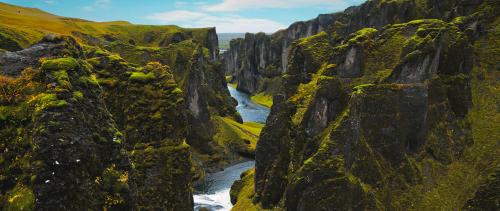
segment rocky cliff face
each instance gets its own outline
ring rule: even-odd
[[[108,52],[90,48],[85,50],[72,38],[50,35],[33,47],[21,51],[4,53],[0,56],[2,63],[2,104],[0,112],[2,133],[6,140],[1,146],[8,154],[2,155],[2,207],[8,210],[31,209],[47,210],[62,209],[130,209],[191,210],[193,206],[191,187],[192,166],[190,148],[187,144],[187,125],[184,96],[168,66],[152,62],[140,68]]]
[[[421,18],[435,18],[449,21],[455,17],[470,14],[472,10],[482,3],[482,0],[461,0],[439,1],[430,0],[418,1],[414,0],[404,1],[370,0],[359,6],[350,7],[343,12],[320,15],[312,20],[292,24],[289,28],[277,32],[271,35],[257,34],[247,34],[245,38],[233,40],[229,50],[223,54],[227,74],[232,75],[240,90],[254,94],[260,92],[267,92],[276,93],[276,91],[267,89],[276,81],[271,79],[286,72],[289,66],[288,60],[293,42],[301,38],[308,37],[323,31],[334,32],[343,37],[366,27],[380,29],[389,24],[402,23]]]
[[[40,59],[38,63],[21,71],[13,72],[7,69],[2,69],[2,73],[7,70],[15,78],[2,76],[1,90],[0,123],[2,141],[1,172],[1,207],[7,210],[102,209],[132,209],[135,205],[134,199],[136,187],[133,178],[133,169],[123,144],[123,139],[101,96],[102,91],[91,73],[91,67],[79,57],[67,57],[71,55],[83,55],[81,48],[70,38],[48,37],[33,47],[24,51],[1,55],[2,58],[16,56],[29,57],[32,61]],[[50,50],[50,55],[40,60],[41,52]],[[73,46],[68,51],[57,48],[57,46]]]
[[[498,149],[488,149],[497,143],[499,135],[495,130],[498,120],[483,121],[479,116],[492,112],[498,117],[498,110],[482,109],[497,104],[492,90],[499,85],[495,82],[495,67],[491,66],[489,53],[499,56],[496,48],[483,49],[478,47],[497,42],[498,14],[498,4],[494,1],[475,1],[468,3],[482,4],[468,16],[455,18],[449,22],[434,19],[416,20],[407,23],[388,25],[380,29],[365,28],[344,37],[335,31],[322,33],[296,41],[290,50],[289,65],[283,78],[282,90],[275,98],[271,114],[259,140],[256,152],[255,189],[253,201],[262,208],[273,208],[289,210],[342,210],[357,209],[380,210],[409,210],[456,209],[497,206],[492,200],[498,161]],[[462,182],[466,177],[469,184],[464,186]]]
[[[228,116],[241,121],[241,120],[235,109],[236,103],[230,96],[227,89],[223,69],[218,61],[213,61],[218,57],[213,57],[210,50],[194,40],[186,40],[164,47],[158,48],[138,47],[127,43],[115,42],[106,47],[111,52],[118,52],[126,60],[136,64],[145,65],[149,62],[156,61],[164,65],[170,66],[175,80],[183,91],[182,93],[185,103],[185,107],[181,110],[185,110],[187,121],[187,142],[198,152],[203,155],[217,155],[217,156],[201,159],[195,153],[195,159],[199,165],[203,165],[209,171],[220,168],[226,160],[221,160],[219,156],[226,156],[220,149],[220,144],[215,142],[213,138],[216,132],[216,126],[213,119],[218,116]],[[227,162],[233,162],[231,159]]]

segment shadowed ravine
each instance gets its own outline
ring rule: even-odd
[[[249,161],[234,165],[227,168],[223,171],[212,174],[201,184],[196,187],[196,192],[194,196],[194,211],[200,210],[200,208],[207,208],[208,210],[229,211],[232,207],[230,200],[230,190],[231,186],[236,180],[240,179],[240,174],[249,169],[254,167],[255,163],[254,161]],[[244,122],[252,122],[265,123],[270,111],[269,109],[258,104],[251,100],[248,94],[239,91],[232,87],[228,86],[231,96],[238,101],[237,110],[241,115]]]

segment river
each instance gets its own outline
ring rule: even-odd
[[[265,124],[268,116],[270,112],[270,109],[261,105],[258,104],[251,100],[250,96],[248,94],[241,92],[230,86],[228,86],[229,91],[232,97],[236,99],[238,102],[236,109],[240,114],[244,122],[256,122],[260,123]]]
[[[210,211],[229,211],[233,206],[230,201],[230,190],[231,186],[236,180],[240,179],[240,174],[254,167],[254,161],[248,161],[243,163],[237,164],[229,167],[220,172],[214,173],[207,176],[206,180],[195,188],[194,201],[194,210],[197,211],[201,208],[206,208]],[[265,124],[268,115],[271,110],[252,101],[249,95],[239,91],[232,87],[228,86],[231,96],[238,101],[237,110],[240,114],[244,122],[256,122]]]

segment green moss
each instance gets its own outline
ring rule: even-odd
[[[153,72],[152,74],[151,72],[146,74],[142,72],[133,72],[129,78],[130,81],[137,82],[147,82],[155,79],[156,78]]]
[[[306,50],[310,56],[311,56],[315,63],[321,64],[327,61],[331,56],[333,52],[332,52],[328,35],[326,32],[321,32],[319,34],[304,38],[297,41],[300,46],[304,48],[305,52]]]
[[[228,117],[215,117],[214,122],[216,126],[217,131],[213,138],[219,145],[224,146],[235,149],[239,152],[249,154],[253,154],[263,126],[262,124],[248,122],[248,123],[241,124]]]
[[[365,89],[371,87],[375,86],[375,84],[362,84],[364,85],[359,85],[353,88],[353,94],[360,95],[358,94],[363,94]]]
[[[358,31],[350,36],[351,37],[348,41],[349,44],[359,44],[366,40],[371,39],[374,35],[374,34],[378,32],[376,29],[372,28],[365,28]]]
[[[101,177],[98,177],[97,182],[105,194],[105,206],[104,210],[111,207],[118,206],[121,204],[126,203],[125,200],[128,200],[124,196],[128,194],[130,190],[129,183],[128,185],[129,179],[129,171],[118,170],[114,164],[105,169]]]
[[[55,78],[59,86],[60,87],[64,89],[71,89],[72,87],[70,80],[70,79],[66,70],[60,70],[58,71],[54,71],[51,73],[54,78]]]
[[[295,95],[289,98],[289,101],[297,106],[297,110],[292,119],[293,123],[297,125],[301,122],[308,107],[311,102],[318,87],[319,82],[320,82],[323,75],[327,70],[328,65],[324,64],[317,73],[313,74],[312,78],[310,82],[304,84],[300,84],[296,91]]]
[[[179,205],[175,204],[165,204],[166,200],[181,201],[192,195],[188,195],[191,181],[190,174],[191,169],[190,160],[190,147],[184,142],[177,144],[172,144],[173,140],[164,140],[160,146],[155,146],[147,144],[143,145],[140,149],[136,148],[129,154],[135,168],[136,172],[134,176],[138,184],[137,198],[139,210],[152,210],[156,209],[167,210],[177,210]],[[183,207],[181,210],[193,209]],[[149,174],[152,170],[156,174]],[[149,181],[156,185],[151,185]]]
[[[32,110],[28,104],[26,103],[22,103],[18,105],[8,106],[0,106],[0,121],[14,121],[10,123],[14,123],[22,122],[28,119],[29,119]]]
[[[78,67],[78,61],[75,59],[71,57],[65,57],[67,58],[62,58],[49,60],[43,61],[41,66],[43,70],[73,70]]]
[[[99,81],[97,79],[95,74],[93,74],[89,76],[82,76],[78,79],[78,83],[85,86],[99,86]]]
[[[228,83],[229,86],[235,89],[237,88],[237,83]]]
[[[231,189],[231,190],[235,196],[237,193],[237,201],[232,210],[239,211],[262,211],[266,210],[264,209],[259,205],[253,203],[253,198],[255,194],[254,187],[254,183],[255,169],[252,169],[242,174],[243,176],[240,181],[241,181],[241,186],[238,191],[239,192],[233,192],[236,190]]]
[[[18,184],[15,188],[8,193],[7,198],[7,202],[3,210],[6,211],[29,211],[34,209],[35,207],[35,197],[33,192],[34,191],[29,188],[22,185]]]
[[[99,85],[111,87],[115,87],[119,82],[119,80],[115,78],[98,78],[97,80]]]
[[[32,99],[30,100],[30,104],[35,106],[35,114],[38,114],[45,110],[53,108],[58,108],[65,107],[69,105],[66,100],[59,100],[55,94],[52,94],[42,93],[37,95]]]
[[[73,91],[73,96],[75,99],[80,101],[84,99],[84,97],[83,93],[79,91],[75,91],[74,93]]]
[[[252,96],[251,99],[255,102],[263,106],[270,108],[272,106],[273,102],[273,97],[265,93],[259,93],[257,94]]]
[[[176,87],[172,92],[174,94],[182,94],[182,90],[180,88]]]

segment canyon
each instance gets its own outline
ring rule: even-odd
[[[0,166],[0,210],[305,210],[496,210],[500,208],[500,118],[499,114],[500,2],[492,0],[369,0],[358,6],[352,6],[341,12],[320,15],[315,19],[295,23],[275,33],[247,33],[242,37],[220,43],[216,28],[182,28],[177,26],[137,25],[125,21],[99,22],[57,16],[38,9],[0,3]],[[242,34],[229,34],[224,37],[240,37]]]

